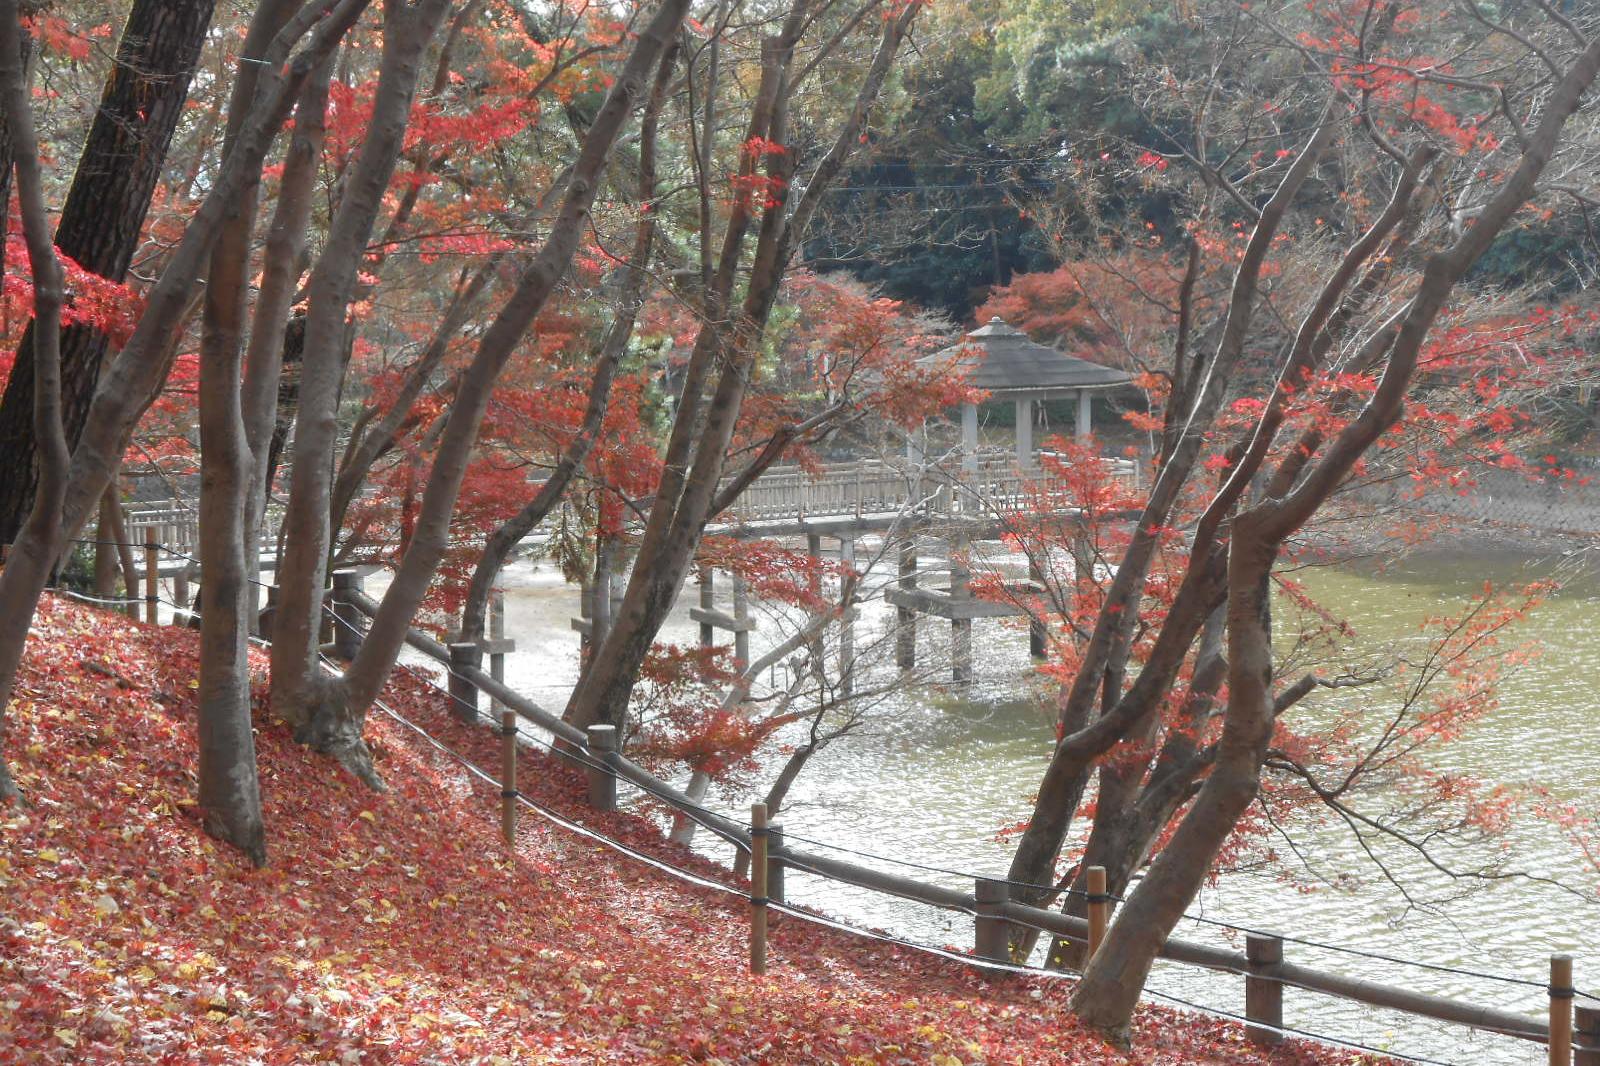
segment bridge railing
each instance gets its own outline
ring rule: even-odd
[[[755,480],[733,504],[730,517],[744,523],[899,513],[916,509],[931,515],[974,516],[1027,506],[1068,495],[1067,484],[1058,476],[1045,469],[1020,470],[1012,460],[988,460],[968,465],[944,464],[925,467],[869,459],[805,469],[794,466],[777,467]],[[1104,460],[1112,477],[1131,480],[1134,468],[1127,460]]]

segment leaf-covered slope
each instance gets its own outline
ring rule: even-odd
[[[737,898],[691,888],[529,815],[513,855],[498,842],[494,792],[464,776],[456,763],[380,714],[370,730],[388,793],[375,794],[292,742],[286,729],[258,711],[258,742],[270,837],[271,865],[259,871],[201,833],[193,809],[195,643],[193,635],[50,600],[41,609],[5,742],[32,807],[0,810],[0,1062],[676,1063],[1162,1063],[1262,1061],[1227,1027],[1151,1012],[1131,1058],[1082,1033],[1067,1019],[1064,982],[984,981],[959,965],[776,917],[770,976],[756,981],[745,974],[744,908]],[[595,828],[707,873],[713,868],[665,842],[648,819],[582,811],[579,780],[552,760],[525,752],[520,782],[538,802],[585,817]],[[452,723],[429,690],[400,681],[387,694],[392,705],[484,766],[495,766],[493,735]],[[1278,1052],[1273,1062],[1347,1061],[1346,1056],[1303,1049]]]

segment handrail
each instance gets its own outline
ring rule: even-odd
[[[1161,959],[1275,981],[1305,990],[1538,1043],[1549,1043],[1547,1024],[1531,1016],[1337,974],[1289,962],[1253,964],[1244,953],[1177,938],[1167,938],[1159,952]],[[592,753],[584,733],[477,667],[468,667],[457,674],[513,711],[580,750],[583,761],[603,764],[611,773],[686,814],[745,853],[751,849],[749,829],[696,803],[681,791],[615,751]],[[973,913],[976,895],[785,846],[773,846],[770,855],[800,871],[859,887],[947,909]],[[1082,918],[1013,901],[998,903],[995,914],[1011,922],[1079,940],[1087,938],[1088,923]],[[407,643],[449,667],[449,651],[442,642],[408,627]],[[370,619],[378,604],[362,591],[344,590],[351,605]]]

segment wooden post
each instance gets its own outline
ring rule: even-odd
[[[477,643],[449,643],[449,675],[448,688],[451,699],[451,714],[465,723],[476,723],[478,716],[479,690],[466,674],[481,665],[482,649]]]
[[[768,847],[767,805],[763,803],[755,803],[751,809],[751,897],[750,971],[759,976],[766,972],[767,939]]]
[[[767,839],[767,896],[773,903],[782,904],[786,903],[785,865],[780,854],[784,848],[783,830],[781,824],[773,823],[768,826]]]
[[[155,529],[148,528],[145,535],[144,550],[145,578],[145,595],[146,621],[153,624],[158,621],[159,592],[159,546]]]
[[[187,613],[191,604],[189,574],[188,564],[184,563],[175,573],[173,582],[174,592],[174,600],[178,607],[175,611],[174,625],[182,625],[179,613]]]
[[[916,635],[916,615],[914,610],[903,606],[897,608],[896,625],[896,654],[898,668],[910,669],[915,667]],[[915,589],[917,584],[917,553],[914,533],[905,539],[900,548],[898,584],[901,589]]]
[[[358,571],[351,569],[342,569],[334,572],[331,577],[333,590],[330,607],[334,622],[332,637],[336,655],[347,662],[353,660],[359,651],[363,636],[363,617],[356,607],[351,594],[362,590],[362,579]]]
[[[507,653],[513,650],[513,644],[505,638],[505,612],[504,591],[499,588],[492,590],[489,605],[489,649],[490,675],[496,681],[503,683],[505,679],[505,660]],[[491,696],[490,705],[490,713],[493,718],[502,709],[498,700]]]
[[[949,544],[950,566],[950,595],[953,607],[958,610],[963,602],[971,600],[969,563],[966,556],[970,549],[970,540],[964,536],[958,536]],[[972,679],[972,619],[956,617],[951,620],[952,632],[952,680],[957,683],[966,683]]]
[[[702,609],[709,611],[714,609],[714,576],[710,567],[700,567],[699,572],[699,604]],[[704,649],[713,646],[715,642],[715,629],[710,623],[702,622],[700,626],[700,644]]]
[[[1574,1021],[1573,1014],[1574,989],[1573,984],[1573,960],[1571,954],[1555,954],[1550,957],[1549,1002],[1549,1029],[1548,1058],[1549,1066],[1572,1066]]]
[[[1009,899],[1009,887],[1006,881],[982,877],[975,880],[974,894],[976,905],[975,934],[974,949],[977,956],[990,961],[1010,962],[1009,936],[1006,920],[999,916],[1000,907]]]
[[[615,811],[617,807],[617,783],[615,774],[609,764],[618,751],[617,727],[606,724],[596,724],[588,727],[588,799],[590,806],[599,811]]]
[[[509,709],[502,709],[500,713],[500,729],[502,740],[501,834],[508,848],[514,845],[517,822],[517,800],[520,794],[517,787],[517,717],[515,712]]]
[[[1105,867],[1096,865],[1087,869],[1087,897],[1088,944],[1085,965],[1094,956],[1104,939],[1109,923],[1111,902],[1107,889],[1107,872]]]
[[[742,575],[735,573],[733,577],[733,588],[734,618],[742,625],[734,633],[735,659],[738,669],[743,670],[750,662],[750,638],[749,629],[743,625],[749,618],[749,604],[748,583]]]
[[[1256,1025],[1247,1024],[1247,1040],[1258,1046],[1268,1047],[1280,1044],[1282,1037],[1282,983],[1275,978],[1258,975],[1254,972],[1245,979],[1246,1015],[1250,1022],[1261,1023]],[[1246,935],[1246,952],[1249,968],[1253,971],[1262,971],[1283,961],[1283,941],[1278,937],[1254,933]]]
[[[1575,1041],[1573,1061],[1574,1066],[1600,1066],[1600,1007],[1575,1006]]]
[[[840,623],[839,644],[840,692],[847,697],[853,694],[855,653],[854,630],[855,609],[849,604],[845,604]],[[855,543],[852,537],[840,537],[840,553],[842,565],[853,570],[855,565]]]

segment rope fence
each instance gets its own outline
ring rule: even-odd
[[[1115,905],[1125,901],[1105,890],[1105,870],[1095,866],[1083,872],[1086,888],[1038,885],[927,864],[797,836],[785,836],[781,824],[767,824],[765,806],[755,805],[750,823],[742,824],[702,805],[621,754],[616,727],[599,724],[580,731],[504,684],[504,657],[515,649],[503,632],[503,612],[495,610],[486,642],[448,644],[411,629],[406,642],[443,669],[446,685],[406,663],[401,668],[450,698],[451,715],[466,723],[479,724],[481,695],[491,699],[490,723],[504,742],[500,777],[486,772],[380,700],[377,709],[453,758],[500,793],[502,836],[514,842],[518,810],[531,809],[558,826],[700,887],[747,896],[751,914],[751,966],[765,972],[768,910],[985,969],[1056,979],[1070,974],[1017,961],[1012,955],[1012,933],[1019,928],[1082,945],[1085,967],[1100,945]],[[1244,953],[1169,937],[1159,955],[1164,959],[1245,978],[1245,1012],[1238,1015],[1147,988],[1148,997],[1244,1025],[1250,1042],[1269,1047],[1287,1037],[1315,1039],[1354,1050],[1442,1065],[1443,1060],[1409,1055],[1283,1026],[1283,987],[1292,987],[1546,1045],[1550,1066],[1600,1066],[1600,1008],[1575,1005],[1575,1000],[1600,1004],[1600,996],[1573,988],[1571,956],[1551,956],[1549,982],[1425,962],[1284,935],[1187,913],[1184,920],[1244,934]],[[618,809],[618,782],[626,782],[734,846],[752,864],[749,893],[706,878],[595,832],[530,800],[516,788],[516,750],[520,743],[536,745],[585,772],[589,806],[604,812]],[[974,951],[968,954],[871,931],[793,907],[786,901],[784,872],[789,869],[961,914],[974,921]],[[1284,960],[1284,944],[1546,992],[1550,1011],[1544,1019],[1323,971]],[[152,623],[160,606],[171,607],[174,623],[193,624],[199,617],[188,597],[189,581],[199,579],[199,559],[157,541],[152,529],[141,545],[79,539],[76,543],[144,549],[143,583],[142,596],[104,597],[68,589],[56,590],[82,603],[124,609],[143,603]],[[354,656],[378,604],[365,594],[355,571],[336,571],[325,599],[324,662],[338,669],[329,652],[347,661]],[[950,888],[798,849],[795,844],[967,882],[972,891]],[[1083,897],[1088,915],[1083,918],[1014,901],[1012,891]],[[175,575],[173,598],[161,595],[159,555],[186,563]],[[551,734],[551,741],[520,728],[523,720]],[[276,587],[252,578],[255,584],[273,594]]]

